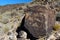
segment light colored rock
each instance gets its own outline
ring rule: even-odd
[[[26,32],[21,30],[19,33],[20,38],[16,39],[19,40],[29,40],[31,39],[27,39],[27,33]]]
[[[20,31],[19,36],[22,38],[27,38],[27,33],[24,31]]]
[[[57,31],[51,34],[47,40],[55,40],[59,38],[60,38],[60,30],[58,31]]]
[[[22,20],[25,15],[23,10],[16,10],[16,8],[18,8],[18,6],[16,7],[15,9],[13,9],[15,6],[11,6],[11,7],[7,6],[5,8],[2,8],[2,10],[0,11],[0,40],[17,40],[17,37],[16,36],[17,36],[16,29],[18,28],[18,26],[20,26]],[[9,8],[11,9],[9,10]],[[7,9],[5,10],[5,9]],[[12,8],[13,7],[13,8]],[[8,8],[8,9],[7,8]],[[3,12],[3,13],[2,13]]]
[[[38,40],[46,40],[43,38],[38,38],[40,39],[35,39]]]

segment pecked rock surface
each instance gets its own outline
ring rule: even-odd
[[[47,36],[51,34],[49,33],[51,33],[53,29],[52,29],[55,23],[55,19],[56,15],[55,17],[55,11],[51,9],[48,8],[48,9],[44,6],[36,5],[35,6],[29,7],[25,10],[26,15],[25,16],[25,25],[24,25],[29,31],[33,36],[37,38]]]
[[[6,5],[8,6],[4,6],[0,7],[0,40],[17,40],[17,36],[16,38],[17,35],[16,30],[18,26],[20,26],[22,20],[25,15],[24,12],[20,6],[21,5]]]

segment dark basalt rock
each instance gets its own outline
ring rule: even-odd
[[[26,9],[25,10],[26,15],[25,16],[25,24],[24,25],[27,30],[28,28],[28,30],[33,36],[37,38],[45,36],[48,36],[51,32],[55,22],[55,11],[51,9],[47,9],[46,7],[38,5],[34,5],[36,6],[29,7]]]

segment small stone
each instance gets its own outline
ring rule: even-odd
[[[20,31],[19,34],[20,37],[23,38],[27,38],[27,33],[24,31]]]
[[[3,6],[1,7],[2,10],[0,10],[0,38],[1,40],[17,40],[17,37],[16,36],[17,36],[16,29],[21,25],[22,20],[24,18],[25,14],[24,14],[24,10],[21,9],[21,10],[16,10],[17,8],[19,8],[20,5],[18,5],[16,6],[16,5],[7,5],[7,6]],[[21,11],[22,10],[22,11]],[[3,12],[3,13],[2,12]]]

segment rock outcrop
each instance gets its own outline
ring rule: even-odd
[[[33,36],[37,38],[49,35],[52,31],[52,29],[55,23],[55,11],[51,9],[47,9],[45,6],[35,5],[36,6],[29,7],[24,11],[26,12],[25,19],[25,26],[30,32]]]
[[[20,9],[19,5],[16,6],[15,4],[14,6],[12,5],[8,6],[10,5],[6,6],[4,8],[4,6],[0,8],[0,40],[17,40],[17,39],[16,35],[17,37],[16,29],[19,28],[17,27],[21,25],[21,22],[23,18],[25,15],[23,10],[21,9]]]

